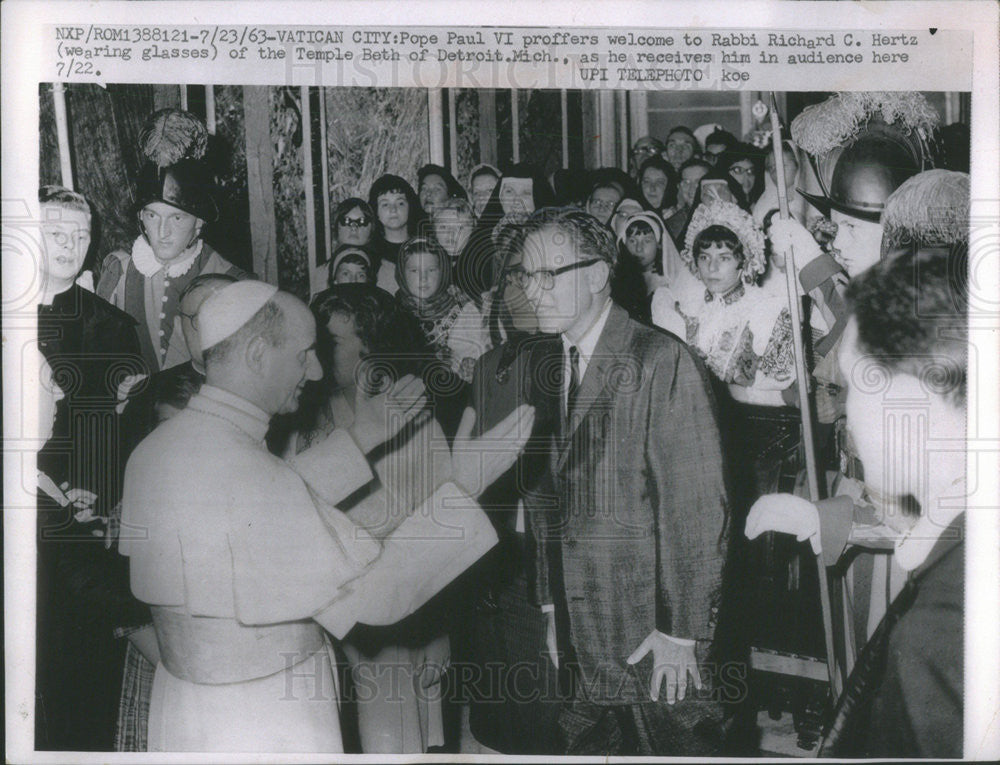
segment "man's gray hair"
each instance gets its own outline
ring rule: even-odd
[[[275,301],[269,300],[237,331],[214,345],[204,350],[204,357],[206,365],[222,363],[230,359],[234,353],[244,348],[254,337],[262,337],[273,347],[280,347],[286,340],[285,314]]]

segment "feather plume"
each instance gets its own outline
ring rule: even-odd
[[[918,174],[908,179],[887,199],[881,219],[886,236],[893,242],[916,242],[922,244],[951,244],[968,241],[969,232],[970,195],[969,176],[964,173],[939,169],[933,169]]]
[[[198,117],[189,112],[173,108],[158,110],[148,119],[139,135],[139,141],[142,154],[150,161],[161,167],[169,166],[182,159],[201,159],[205,154],[208,136],[206,126]]]

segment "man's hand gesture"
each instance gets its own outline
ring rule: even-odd
[[[521,405],[495,426],[476,439],[470,438],[476,418],[473,408],[466,408],[452,446],[452,480],[470,496],[477,497],[513,465],[528,439],[534,424],[535,410],[531,406]]]
[[[660,686],[665,678],[667,685],[666,702],[672,704],[685,698],[689,674],[696,690],[703,686],[695,654],[695,645],[678,642],[658,631],[654,630],[626,660],[631,665],[638,663],[648,652],[653,654],[653,670],[650,683],[650,696],[653,701],[659,700]]]
[[[366,454],[379,445],[396,435],[400,430],[423,410],[427,401],[423,382],[413,375],[406,375],[385,390],[368,396],[358,388],[354,409],[355,419],[349,431],[360,448]]]

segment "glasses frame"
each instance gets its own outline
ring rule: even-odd
[[[349,218],[345,215],[342,215],[337,222],[338,226],[343,226],[353,228],[361,228],[372,224],[372,220],[366,215],[360,218]]]
[[[525,290],[529,287],[531,281],[537,281],[540,288],[544,291],[551,291],[555,285],[555,278],[559,275],[578,269],[590,266],[603,261],[603,258],[593,258],[576,262],[554,269],[539,269],[535,271],[528,271],[520,267],[511,268],[508,272],[509,276],[520,289]]]

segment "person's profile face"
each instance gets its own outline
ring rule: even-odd
[[[152,202],[144,207],[139,213],[140,222],[156,258],[160,263],[171,263],[194,243],[201,231],[204,221],[180,209],[162,202]]]
[[[377,200],[377,214],[380,221],[387,231],[401,231],[407,228],[409,213],[409,205],[406,195],[400,192],[390,191],[379,196]]]
[[[42,205],[42,218],[41,229],[43,244],[42,269],[45,277],[57,282],[71,283],[75,280],[83,266],[91,242],[90,219],[86,213],[53,205]]]
[[[830,210],[830,219],[839,226],[832,246],[836,249],[833,256],[852,279],[869,268],[880,260],[883,231],[881,224],[844,214],[834,208]]]
[[[504,178],[500,183],[499,199],[505,215],[520,213],[529,214],[534,212],[533,184],[531,178]]]
[[[427,300],[436,294],[440,287],[442,278],[441,267],[436,256],[428,252],[416,252],[408,257],[404,270],[404,275],[408,291],[419,300]]]
[[[712,143],[705,146],[706,148],[704,158],[706,161],[713,165],[717,163],[719,157],[726,149],[726,145],[721,143]]]
[[[471,187],[471,195],[474,215],[478,218],[482,213],[500,179],[490,173],[481,173],[472,180]]]
[[[286,414],[296,410],[306,382],[321,379],[322,369],[315,351],[316,337],[315,320],[306,306],[300,302],[288,300],[281,306],[285,316],[284,342],[276,346],[266,345],[267,363],[265,372],[269,397],[273,403],[271,414]]]
[[[362,358],[366,350],[356,331],[355,324],[352,317],[343,313],[332,313],[326,327],[332,347],[332,375],[335,386],[340,391],[349,393],[355,390]]]
[[[716,295],[725,295],[737,286],[740,282],[739,261],[731,248],[727,244],[713,242],[701,247],[697,258],[697,267],[699,276],[709,291]]]
[[[793,152],[786,146],[782,152],[784,176],[786,189],[790,189],[794,188],[798,172],[798,162]],[[773,151],[765,156],[765,169],[773,182],[777,183],[776,169]]]
[[[344,213],[337,222],[337,241],[341,244],[350,244],[361,246],[368,244],[371,238],[372,230],[372,221],[359,206]]]
[[[425,176],[420,186],[418,194],[423,210],[429,214],[433,211],[436,205],[441,203],[448,199],[448,187],[446,182],[441,176],[434,174],[430,174]]]

